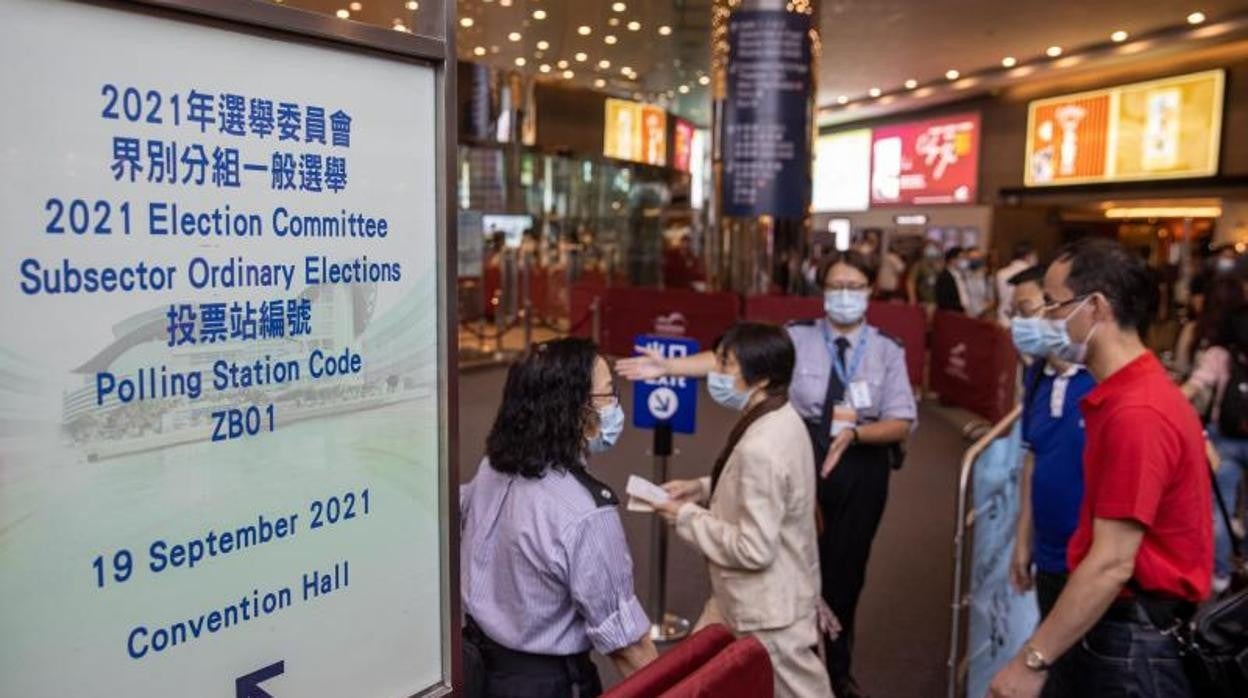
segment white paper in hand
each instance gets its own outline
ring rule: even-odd
[[[653,503],[663,503],[670,500],[670,495],[661,487],[644,478],[634,475],[630,475],[626,487],[626,492],[631,496]]]

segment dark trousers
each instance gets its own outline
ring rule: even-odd
[[[1057,574],[1037,570],[1035,574],[1035,592],[1041,621],[1048,617],[1056,603],[1068,578],[1065,574]],[[1069,675],[1072,663],[1072,651],[1054,661],[1042,693],[1042,698],[1062,698],[1071,695],[1071,685]]]
[[[465,694],[466,698],[594,698],[601,695],[603,690],[597,670],[588,653],[566,656],[539,655],[515,651],[498,644],[483,633],[470,617],[463,633]]]
[[[827,647],[827,668],[834,687],[841,685],[851,677],[852,654],[855,632],[855,614],[864,582],[871,546],[881,520],[887,498],[891,470],[887,454],[883,448],[871,446],[853,446],[848,449],[829,477],[818,482],[818,499],[823,521],[823,530],[819,543],[823,597],[840,621],[843,629],[838,639]]]
[[[1174,638],[1164,634],[1152,624],[1134,604],[1119,603],[1069,652],[1071,689],[1066,695],[1081,698],[1184,698],[1195,696],[1185,674],[1178,644]]]

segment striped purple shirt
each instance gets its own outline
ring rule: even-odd
[[[460,489],[462,594],[464,609],[492,640],[510,649],[542,655],[571,655],[593,649],[606,655],[637,642],[649,629],[649,621],[634,591],[632,560],[616,506],[598,506],[583,485],[569,473],[553,470],[534,480],[498,472],[486,460],[481,463],[473,480]]]

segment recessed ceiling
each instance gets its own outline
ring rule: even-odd
[[[823,0],[820,12],[822,51],[817,74],[821,123],[835,123],[925,106],[933,101],[914,97],[949,88],[951,71],[957,71],[957,86],[971,88],[979,76],[1001,77],[1007,57],[1023,69],[1077,60],[1087,48],[1114,46],[1114,32],[1125,32],[1127,45],[1139,37],[1186,26],[1190,14],[1203,13],[1207,25],[1248,13],[1248,0]],[[700,124],[709,124],[709,43],[712,0],[458,0],[456,38],[459,58],[521,72],[540,80],[569,84],[662,104]],[[439,0],[275,0],[293,6],[385,26],[421,30],[423,16],[437,12]],[[1011,78],[1012,85],[1052,75]],[[870,96],[873,88],[881,91],[879,99]],[[1103,58],[1091,56],[1093,68]]]

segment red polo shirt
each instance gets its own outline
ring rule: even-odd
[[[1086,425],[1086,445],[1084,453],[1085,496],[1081,508],[1079,524],[1069,544],[1068,559],[1072,571],[1086,556],[1092,544],[1092,519],[1134,520],[1146,528],[1136,560],[1134,577],[1141,589],[1195,602],[1203,601],[1210,593],[1213,557],[1211,484],[1202,426],[1192,406],[1182,395],[1150,351],[1105,379],[1080,402]]]

